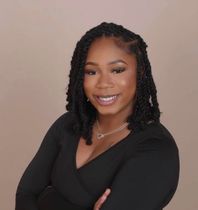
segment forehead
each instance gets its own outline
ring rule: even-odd
[[[87,58],[88,61],[94,61],[92,60],[99,61],[105,60],[120,59],[125,59],[127,60],[134,59],[135,56],[129,52],[126,46],[120,39],[112,37],[100,37],[102,38],[97,38],[97,39],[93,41],[88,51]]]

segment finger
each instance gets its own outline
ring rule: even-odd
[[[107,198],[111,191],[108,187],[100,198],[99,201],[100,204],[104,203],[104,202]]]
[[[110,188],[107,188],[103,194],[98,200],[95,205],[95,206],[94,210],[99,210],[102,205],[106,199],[109,194],[110,194],[111,190]]]
[[[99,200],[97,206],[99,210],[106,199],[107,197],[103,195]]]
[[[112,189],[108,188],[106,189],[104,194],[107,196],[110,194],[111,190]]]
[[[102,195],[97,201],[95,204],[94,209],[95,210],[99,210],[99,209],[101,206],[103,202],[104,198],[104,196],[102,199]]]
[[[101,206],[107,198],[111,191],[110,188],[107,188],[102,196],[100,197],[98,205]]]
[[[101,207],[103,202],[101,198],[100,198],[95,205],[95,206],[94,210],[99,210]]]

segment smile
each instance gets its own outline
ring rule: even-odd
[[[96,96],[96,99],[99,104],[104,106],[107,105],[112,105],[117,99],[119,95],[117,94],[118,95],[114,95],[102,96]]]

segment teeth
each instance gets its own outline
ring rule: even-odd
[[[103,101],[110,101],[115,99],[116,97],[116,95],[112,96],[110,96],[106,97],[108,96],[103,97],[99,96],[98,98]]]

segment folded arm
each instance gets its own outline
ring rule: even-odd
[[[123,166],[117,174],[111,186],[111,192],[107,199],[99,210],[118,210],[122,209],[127,210],[157,210],[161,209],[169,203],[175,192],[178,184],[179,174],[179,160],[178,149],[174,141],[171,140],[151,139],[147,141],[140,144],[138,149],[137,154],[130,158]]]
[[[58,128],[58,124],[60,123],[60,119],[57,119],[51,126],[48,130],[44,137],[44,138],[36,154],[24,172],[21,178],[17,188],[16,195],[16,201],[15,210],[38,210],[37,203],[37,199],[39,195],[45,188],[49,183],[50,181],[50,177],[53,166],[56,156],[58,152],[57,134]]]

